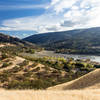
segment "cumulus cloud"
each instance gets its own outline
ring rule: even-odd
[[[50,8],[53,7],[53,10],[57,12],[55,13],[59,13],[64,11],[64,9],[67,9],[73,6],[76,2],[77,1],[79,0],[52,0],[50,7]]]
[[[63,21],[65,22],[61,23],[61,26],[64,27],[71,27],[75,25],[77,23],[75,23],[71,21]]]
[[[81,1],[79,2],[81,3],[77,4],[77,1],[75,5],[72,5],[74,6],[70,8],[70,10],[64,13],[64,19],[65,17],[64,21],[65,25],[64,26],[66,25],[67,28],[69,22],[69,27],[72,23],[72,27],[75,26],[77,27],[75,28],[80,27],[80,28],[93,27],[100,26],[100,21],[99,23],[100,18],[99,20],[100,16],[100,1],[98,0],[86,0],[82,1],[78,0],[78,2]],[[67,26],[66,24],[67,22]]]
[[[34,16],[22,18],[20,18],[8,20],[3,21],[2,25],[6,27],[1,27],[1,29],[18,30],[34,30],[43,33],[43,32],[56,31],[67,30],[71,29],[82,28],[93,27],[100,26],[100,0],[52,0],[50,4],[45,8],[46,10],[45,14],[42,14],[44,15],[34,17]]]
[[[6,27],[3,28],[7,29],[9,26],[9,30],[34,30],[40,32],[40,33],[45,32],[49,30],[49,32],[51,27],[53,29],[54,30],[52,27],[56,27],[59,23],[59,17],[57,18],[58,17],[50,14],[45,14],[37,17],[36,15],[36,17],[32,16],[28,17],[20,18],[8,20],[3,21],[2,25]]]

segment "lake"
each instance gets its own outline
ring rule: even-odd
[[[24,53],[24,55],[27,55],[33,57],[39,57],[37,58],[42,57],[48,56],[51,57],[57,57],[55,58],[59,57],[62,57],[66,59],[70,58],[74,58],[75,60],[78,59],[90,59],[92,61],[100,63],[100,56],[89,55],[85,55],[71,54],[66,54],[56,53],[53,51],[44,51],[40,52],[36,52],[35,54],[30,54]]]

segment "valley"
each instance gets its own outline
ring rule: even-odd
[[[0,100],[100,100],[100,0],[0,0]]]
[[[40,100],[41,97],[44,100],[44,95],[48,96],[46,97],[47,100],[63,100],[66,98],[64,97],[69,98],[72,100],[91,100],[89,96],[90,95],[93,100],[99,100],[100,82],[99,74],[100,70],[100,57],[99,55],[89,54],[72,54],[68,53],[68,54],[61,52],[56,52],[54,49],[50,50],[41,45],[33,44],[29,42],[24,41],[20,39],[1,34],[0,35],[0,40],[1,38],[0,45],[0,86],[1,90],[0,95],[0,99],[5,100],[19,100],[15,98],[16,96],[19,98],[25,97],[24,100],[31,100],[32,96],[33,98],[34,96],[35,100]],[[91,91],[89,95],[87,96],[87,92]],[[54,96],[56,98],[51,98]],[[59,95],[59,98],[56,96]],[[9,98],[5,97],[9,96]]]

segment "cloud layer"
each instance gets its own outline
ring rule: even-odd
[[[28,9],[39,9],[44,8],[45,9],[47,5],[42,5],[44,4],[38,5],[33,5],[35,4],[28,5],[24,4],[26,5],[0,5],[0,10],[15,10]]]
[[[73,29],[80,28],[95,27],[100,26],[100,0],[52,0],[51,3],[44,7],[45,11],[45,13],[39,16],[32,16],[21,18],[6,20],[2,22],[2,27],[0,27],[0,30],[33,30],[42,33],[42,32],[57,31]],[[31,8],[33,6],[27,6],[27,8]]]

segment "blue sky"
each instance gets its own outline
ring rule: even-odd
[[[0,0],[0,32],[4,32],[4,33],[22,38],[36,33],[36,34],[41,33],[58,31],[62,31],[74,29],[92,27],[96,27],[100,26],[100,0]]]
[[[6,19],[18,18],[22,17],[33,16],[37,16],[43,14],[45,12],[45,8],[44,10],[43,5],[47,5],[45,4],[49,3],[49,0],[1,0],[0,3],[0,20],[2,21]],[[33,7],[35,6],[39,6],[37,8]],[[40,6],[42,7],[39,7]]]
[[[29,30],[27,31],[26,29],[26,31],[22,29],[23,30],[17,30],[19,29],[15,30],[11,29],[6,30],[6,26],[4,25],[2,25],[5,20],[9,20],[19,18],[27,17],[32,16],[32,17],[35,16],[39,16],[45,13],[45,9],[44,7],[48,5],[50,2],[50,0],[1,0],[0,3],[0,27],[2,27],[4,28],[0,30],[0,32],[1,32],[15,36],[17,36],[21,38],[25,36],[25,35],[27,36],[31,35],[35,33],[38,33],[33,29],[34,30]]]

